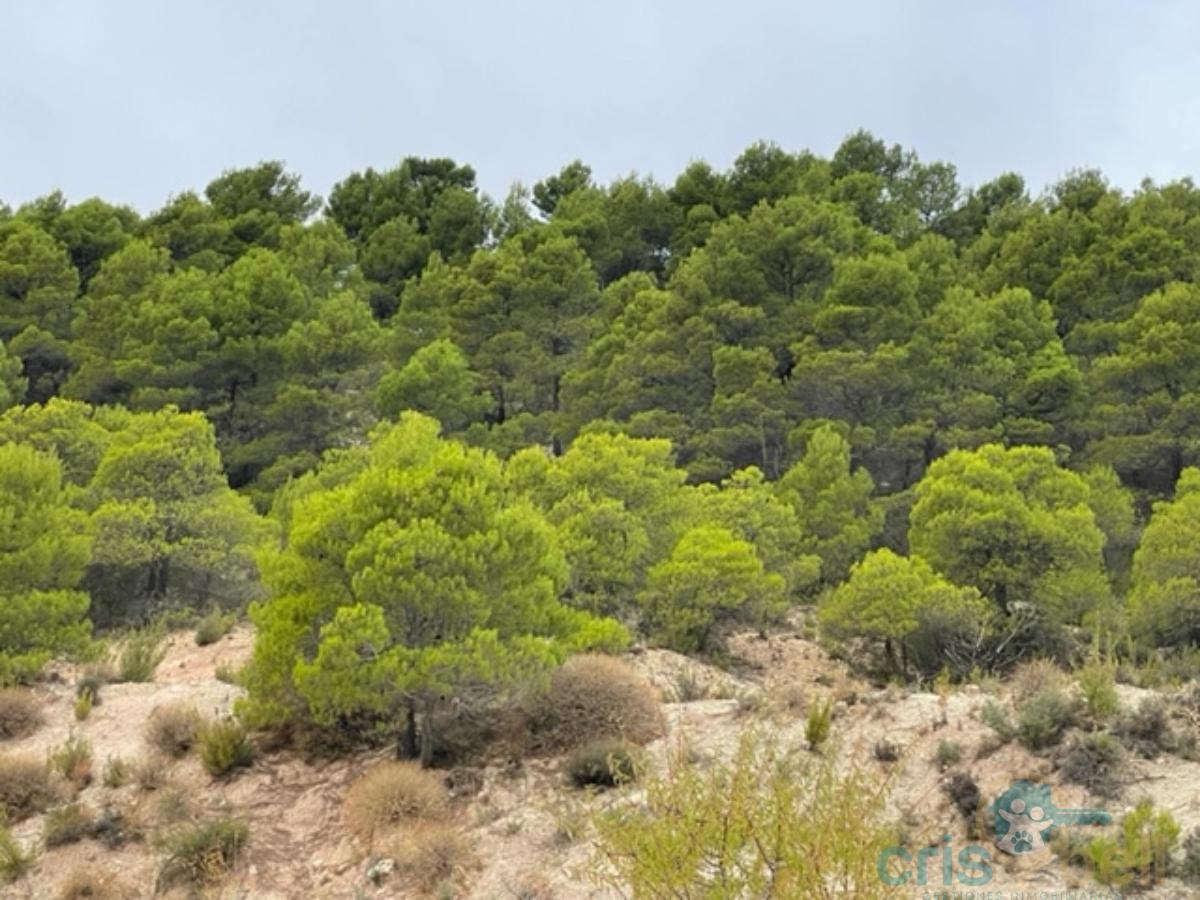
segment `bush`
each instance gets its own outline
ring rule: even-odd
[[[56,900],[124,900],[128,895],[114,880],[110,874],[103,872],[96,872],[90,867],[75,869],[61,885]]]
[[[43,723],[43,718],[39,705],[31,693],[23,689],[12,688],[0,690],[0,739],[12,739],[22,737],[32,733]]]
[[[120,649],[117,662],[116,680],[120,682],[132,682],[141,683],[153,681],[155,672],[165,656],[166,649],[161,630],[157,628],[150,628],[131,633],[124,641]]]
[[[46,816],[43,825],[43,841],[47,849],[80,841],[91,834],[94,826],[94,816],[87,810],[76,803],[51,810]]]
[[[159,754],[153,754],[145,758],[134,767],[133,776],[140,789],[147,792],[158,790],[165,786],[168,780],[169,764],[167,758]]]
[[[944,769],[957,764],[962,759],[962,748],[959,742],[951,740],[940,740],[935,754],[935,758],[940,767]]]
[[[33,863],[33,853],[23,849],[13,836],[7,827],[0,825],[0,882],[10,883],[22,877]]]
[[[1099,723],[1105,722],[1119,710],[1119,699],[1115,684],[1116,666],[1096,660],[1088,663],[1077,672],[1077,679],[1087,713],[1092,720]]]
[[[194,637],[197,646],[206,646],[215,643],[231,631],[237,621],[237,614],[232,612],[223,613],[219,610],[214,609],[201,618],[197,624]]]
[[[831,700],[817,700],[809,708],[806,719],[805,728],[805,738],[811,750],[816,751],[820,750],[830,735],[832,727],[833,705]]]
[[[147,741],[151,746],[172,758],[179,758],[185,755],[196,743],[202,724],[201,718],[194,708],[175,704],[154,709],[147,722],[144,733]]]
[[[737,860],[722,871],[721,897],[763,896],[763,885],[771,884],[779,897],[830,897],[833,884],[841,896],[878,897],[881,887],[876,867],[880,852],[895,841],[886,819],[884,780],[876,774],[856,767],[840,771],[833,760],[785,752],[752,731],[745,733],[732,760],[701,767],[682,748],[670,756],[664,774],[644,779],[645,802],[607,807],[595,814],[597,864],[591,875],[602,884],[637,897],[713,896],[712,860]]]
[[[395,861],[398,874],[412,887],[419,891],[427,892],[461,877],[470,866],[474,858],[473,842],[458,828],[445,822],[423,821],[403,830],[389,849],[391,856]]]
[[[73,735],[48,755],[48,766],[71,782],[79,789],[86,787],[93,780],[91,743],[84,737]]]
[[[614,737],[641,745],[665,734],[665,721],[656,694],[640,675],[620,660],[597,654],[575,656],[552,675],[547,690],[535,698],[529,713],[529,729],[535,743],[544,749],[552,751],[568,750],[597,739]]]
[[[18,821],[32,814],[43,811],[57,799],[50,772],[43,761],[30,755],[0,757],[0,808],[6,810],[10,821]]]
[[[89,717],[94,705],[93,697],[91,693],[84,693],[77,696],[73,707],[75,719],[81,722],[85,720]]]
[[[207,771],[214,776],[224,776],[239,768],[251,766],[254,756],[254,750],[248,739],[245,729],[233,719],[209,724],[199,731],[199,752],[202,763]]]
[[[1192,884],[1200,884],[1200,829],[1194,829],[1183,842],[1183,856],[1178,869],[1178,874],[1181,879]]]
[[[178,831],[168,837],[164,843],[169,855],[160,873],[159,887],[182,881],[195,885],[209,884],[219,880],[235,866],[239,855],[249,839],[249,826],[242,821],[230,818],[222,818],[211,822]]]
[[[128,783],[133,773],[131,764],[125,758],[118,756],[110,756],[106,761],[102,776],[102,784],[106,787],[114,789],[119,788]]]
[[[1169,752],[1175,749],[1177,742],[1169,722],[1166,706],[1162,700],[1157,698],[1146,698],[1136,710],[1119,717],[1112,727],[1112,732],[1128,749],[1148,759],[1153,758],[1163,752]]]
[[[887,763],[896,762],[900,756],[900,748],[895,744],[887,740],[881,740],[874,745],[873,752],[874,757],[877,761]]]
[[[995,701],[989,700],[983,707],[980,713],[981,721],[991,729],[1003,743],[1007,743],[1016,737],[1017,732],[1006,709]]]
[[[1036,751],[1055,745],[1059,742],[1065,729],[1071,725],[1075,717],[1075,703],[1064,691],[1055,686],[1049,686],[1032,695],[1017,712],[1017,737],[1028,749]]]
[[[1069,678],[1062,668],[1050,660],[1038,658],[1023,662],[1014,668],[1010,680],[1015,705],[1020,706],[1045,690],[1050,689],[1065,692],[1069,686]]]
[[[970,774],[963,772],[956,772],[942,786],[944,792],[961,815],[969,821],[973,820],[979,808],[982,796],[979,788],[975,780]]]
[[[1109,734],[1100,733],[1086,735],[1076,739],[1062,756],[1059,767],[1066,780],[1083,786],[1096,795],[1108,798],[1116,797],[1120,790],[1120,773],[1123,756],[1119,743]]]
[[[612,787],[636,780],[638,764],[635,746],[618,739],[600,739],[578,749],[567,759],[565,769],[570,782],[577,787],[595,786],[600,787]]]
[[[379,764],[355,782],[348,791],[345,802],[346,821],[352,831],[369,844],[378,833],[411,819],[436,819],[444,816],[448,808],[448,796],[445,788],[438,776],[413,762],[399,761]]]

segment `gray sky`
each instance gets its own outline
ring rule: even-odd
[[[97,195],[148,211],[179,190],[198,189],[224,169],[280,157],[319,194],[355,169],[389,167],[405,155],[448,156],[475,166],[484,190],[501,197],[514,179],[531,183],[579,156],[604,180],[635,171],[669,181],[693,157],[725,168],[746,145],[760,138],[829,155],[845,134],[859,127],[917,150],[922,158],[953,161],[967,185],[1016,169],[1037,189],[1075,166],[1097,166],[1122,187],[1187,175],[1200,168],[1200,4],[1185,2],[906,0],[876,2],[581,0],[487,2],[348,0],[206,0],[192,3],[77,0],[11,0],[0,7],[0,200],[15,205],[59,187],[74,201]]]

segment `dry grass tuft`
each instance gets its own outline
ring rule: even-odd
[[[0,689],[0,739],[12,739],[22,737],[32,733],[40,727],[44,720],[43,716],[36,700],[28,690],[14,689]]]
[[[370,770],[350,787],[345,800],[346,821],[352,831],[369,844],[379,834],[407,820],[440,819],[448,812],[448,795],[440,777],[412,762],[385,762]]]

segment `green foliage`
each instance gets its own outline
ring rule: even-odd
[[[161,628],[157,626],[151,626],[138,631],[130,632],[120,643],[117,651],[115,681],[142,683],[153,681],[155,672],[165,657],[166,647],[164,635]]]
[[[882,549],[869,554],[852,568],[849,579],[822,599],[818,609],[822,632],[837,643],[860,638],[883,648],[889,670],[904,676],[912,665],[919,674],[928,676],[939,671],[956,639],[973,639],[990,624],[992,611],[976,588],[956,586],[937,574],[919,557],[900,557],[890,550]]]
[[[1017,737],[1017,731],[1007,710],[995,701],[989,700],[984,705],[980,712],[981,721],[993,731],[1001,742],[1007,743]]]
[[[79,788],[85,787],[92,781],[92,749],[90,741],[85,737],[73,734],[61,745],[51,750],[47,757],[47,765],[51,771],[56,772]]]
[[[1070,696],[1056,687],[1047,687],[1034,694],[1017,709],[1016,736],[1028,749],[1035,751],[1043,750],[1058,743],[1066,729],[1073,724],[1076,714],[1076,703]]]
[[[574,751],[565,763],[566,776],[575,787],[614,787],[635,781],[641,765],[634,746],[617,739],[600,739],[585,745]]]
[[[219,609],[213,609],[204,615],[197,624],[194,636],[195,643],[199,646],[205,646],[215,643],[231,631],[237,622],[237,614],[233,612],[223,612]]]
[[[935,758],[939,765],[944,769],[957,764],[962,759],[962,748],[960,742],[945,739],[939,742],[935,755]]]
[[[158,886],[167,886],[180,882],[201,886],[219,881],[235,866],[240,854],[249,840],[250,830],[246,822],[226,817],[176,831],[165,839],[164,846],[168,854],[159,875]]]
[[[1029,607],[1051,622],[1073,623],[1106,613],[1109,595],[1100,557],[1105,538],[1094,520],[1087,481],[1057,466],[1052,452],[1043,448],[988,445],[973,451],[953,451],[935,462],[917,486],[909,533],[911,551],[927,560],[934,569],[956,583],[975,586],[1005,615]]]
[[[805,723],[805,739],[810,749],[817,752],[823,748],[832,730],[833,704],[832,699],[817,699],[809,706]]]
[[[665,645],[682,652],[711,649],[715,629],[723,623],[734,621],[752,624],[763,624],[782,611],[785,580],[781,575],[766,572],[752,545],[738,538],[728,529],[707,526],[691,529],[680,538],[669,558],[650,569],[640,601],[645,611],[651,633]]]
[[[1117,713],[1120,705],[1115,683],[1116,664],[1095,658],[1077,671],[1076,677],[1088,715],[1093,721],[1102,723]]]
[[[880,852],[895,839],[884,819],[883,792],[874,777],[859,769],[839,773],[830,761],[792,757],[750,733],[741,742],[732,759],[704,767],[687,759],[683,750],[670,755],[665,773],[644,778],[645,804],[619,805],[596,814],[597,864],[592,874],[596,882],[640,896],[763,896],[831,896],[831,891],[866,898],[888,897],[892,892],[879,879],[875,864]]]
[[[77,803],[71,803],[50,811],[45,818],[42,831],[43,841],[47,849],[77,842],[90,835],[94,822],[91,812]]]
[[[216,777],[226,776],[239,768],[249,767],[253,762],[254,750],[243,727],[231,719],[207,724],[199,730],[197,736],[201,761],[207,772]]]
[[[780,494],[795,510],[805,539],[801,547],[822,559],[822,577],[828,583],[837,583],[843,579],[883,526],[883,510],[870,499],[875,485],[868,471],[862,468],[852,469],[849,443],[833,428],[826,426],[816,430],[809,439],[804,457],[780,478],[777,488]]]
[[[68,505],[58,460],[24,445],[0,444],[0,545],[6,549],[0,556],[0,683],[26,682],[33,678],[51,656],[79,654],[88,647],[91,629],[86,617],[89,602],[86,594],[76,590],[89,557],[90,544],[82,517]]]
[[[1171,855],[1178,842],[1181,828],[1168,811],[1155,811],[1152,801],[1142,800],[1122,819],[1117,838],[1103,837],[1094,839],[1087,847],[1088,858],[1094,867],[1094,875],[1100,883],[1118,886],[1151,887],[1170,874]]]
[[[30,850],[23,848],[13,835],[7,826],[0,825],[0,881],[11,883],[21,878],[34,863],[34,853]]]
[[[1157,503],[1133,559],[1132,589],[1128,598],[1128,615],[1133,632],[1152,646],[1177,646],[1195,643],[1200,633],[1200,556],[1194,540],[1200,525],[1200,469],[1188,468],[1183,471],[1176,486],[1174,501]]]
[[[431,695],[455,692],[467,685],[493,685],[561,661],[570,651],[620,646],[626,638],[619,625],[569,608],[558,602],[569,572],[551,527],[533,507],[506,487],[500,462],[489,453],[439,439],[436,421],[409,412],[375,437],[370,465],[343,483],[298,498],[283,547],[263,556],[264,576],[273,596],[250,611],[258,629],[254,659],[245,678],[251,695],[244,709],[253,723],[311,720],[319,725],[385,725],[402,705],[413,709]]]

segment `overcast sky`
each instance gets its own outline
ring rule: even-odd
[[[1200,4],[1188,2],[1089,2],[950,0],[715,2],[711,0],[515,0],[488,2],[349,0],[206,0],[192,3],[77,0],[7,0],[0,8],[0,200],[15,205],[59,187],[74,201],[95,195],[151,211],[173,193],[200,188],[224,169],[280,157],[318,194],[357,168],[391,166],[405,155],[448,156],[475,166],[484,190],[501,197],[514,179],[532,183],[578,156],[604,181],[634,171],[669,182],[690,159],[703,158],[722,168],[758,138],[829,155],[846,134],[862,126],[929,159],[953,161],[967,185],[1016,169],[1037,189],[1074,167],[1099,166],[1120,187],[1179,177],[1200,170]]]

